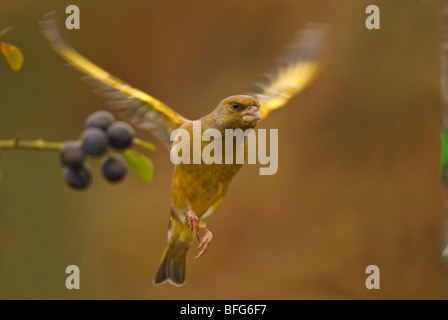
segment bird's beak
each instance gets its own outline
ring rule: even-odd
[[[248,106],[242,113],[242,119],[244,122],[248,122],[250,123],[255,122],[261,119],[258,108],[255,106]]]

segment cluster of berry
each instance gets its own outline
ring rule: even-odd
[[[97,111],[88,116],[85,123],[85,129],[81,134],[79,141],[65,141],[59,152],[59,156],[60,162],[64,168],[64,179],[69,186],[75,189],[83,189],[90,185],[91,179],[91,172],[89,168],[85,163],[86,155],[97,157],[104,155],[108,149],[110,147],[116,150],[123,150],[131,146],[135,133],[134,129],[127,122],[115,121],[115,117],[109,112],[105,111]],[[127,172],[127,165],[125,160],[120,154],[110,154],[102,161],[102,173],[106,180],[110,182],[117,182],[123,179]]]

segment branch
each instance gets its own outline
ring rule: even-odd
[[[58,151],[64,143],[61,142],[51,142],[45,141],[41,139],[31,140],[22,140],[18,137],[8,140],[0,140],[0,149],[26,149],[37,150]]]
[[[62,146],[64,142],[51,142],[45,141],[41,139],[31,140],[23,140],[19,137],[8,140],[0,140],[0,149],[26,149],[39,150],[54,151],[58,151]],[[153,151],[155,150],[155,146],[148,142],[138,138],[134,137],[133,139],[133,143],[148,150]]]

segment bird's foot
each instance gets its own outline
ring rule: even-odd
[[[211,242],[213,237],[212,233],[207,229],[205,228],[203,228],[206,232],[202,238],[198,247],[198,249],[203,248],[195,258],[196,259],[197,259],[206,253],[207,250],[210,245]]]
[[[194,231],[198,239],[199,240],[200,240],[199,233],[199,219],[193,210],[189,210],[187,214],[187,216],[188,224],[191,230]]]

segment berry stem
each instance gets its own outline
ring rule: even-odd
[[[31,140],[22,140],[18,137],[8,140],[0,140],[0,149],[29,149],[38,150],[55,151],[59,150],[63,143],[61,142],[51,142],[45,141],[41,139]]]
[[[155,147],[153,144],[148,142],[135,137],[133,138],[133,142],[135,145],[139,145],[139,146],[151,151],[155,151],[156,148]]]

